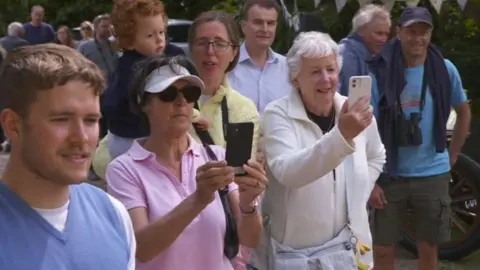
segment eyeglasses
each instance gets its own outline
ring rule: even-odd
[[[222,52],[226,50],[228,47],[232,46],[236,46],[236,45],[230,42],[223,40],[217,40],[211,41],[203,39],[201,39],[194,42],[194,47],[200,49],[207,50],[211,44],[213,47],[214,51],[218,52]]]
[[[187,102],[188,103],[193,103],[197,101],[200,97],[201,93],[201,89],[198,87],[189,85],[181,88],[177,88],[173,86],[169,86],[168,88],[161,92],[155,95],[162,101],[165,102],[173,102],[176,100],[180,93],[181,93]]]

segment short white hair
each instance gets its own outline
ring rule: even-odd
[[[9,36],[17,36],[21,34],[24,30],[24,29],[23,25],[19,22],[13,22],[8,25],[7,32]]]
[[[357,32],[361,28],[366,25],[372,22],[373,20],[378,19],[386,20],[390,21],[390,13],[385,7],[378,5],[372,4],[368,4],[357,11],[352,20],[352,32]]]
[[[310,58],[313,57],[326,57],[332,54],[336,56],[338,71],[339,73],[341,71],[343,58],[339,52],[339,46],[328,34],[314,31],[300,33],[297,37],[296,37],[291,48],[289,50],[287,54],[287,62],[289,73],[289,79],[292,80],[296,78],[300,69],[302,57]]]

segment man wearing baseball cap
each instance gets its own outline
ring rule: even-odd
[[[394,245],[401,237],[400,233],[405,222],[407,203],[413,207],[412,220],[419,250],[419,269],[438,269],[437,245],[450,239],[450,200],[449,193],[450,169],[455,162],[468,133],[470,121],[470,112],[459,74],[452,62],[443,58],[442,54],[431,42],[433,24],[430,12],[424,7],[410,7],[404,9],[399,19],[396,36],[371,63],[371,74],[373,78],[372,95],[372,102],[379,125],[380,133],[387,152],[387,164],[371,195],[370,204],[376,209],[373,233],[375,262],[375,269],[394,269]],[[452,106],[458,116],[453,137],[448,149],[446,143],[446,124]]]

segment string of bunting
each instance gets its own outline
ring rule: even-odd
[[[419,0],[382,0],[382,1],[384,5],[387,9],[391,10],[396,2],[405,2],[407,6],[413,7],[418,5],[419,4]],[[437,12],[438,13],[440,13],[443,3],[446,0],[429,0],[432,6]],[[335,0],[338,12],[342,10],[345,5],[347,1],[348,0]],[[461,10],[464,10],[467,3],[467,0],[457,0],[457,4],[458,3]],[[372,1],[370,0],[358,0],[360,6],[363,6],[370,3]],[[321,0],[314,0],[315,6],[319,5]]]
[[[382,0],[382,1],[384,5],[387,9],[391,10],[396,2],[404,2],[409,6],[414,7],[412,6],[417,6],[420,0]],[[429,0],[431,4],[439,14],[443,3],[446,0]],[[337,11],[338,12],[340,12],[344,7],[348,0],[335,0]],[[463,10],[464,10],[467,3],[467,0],[457,0],[459,7]],[[371,3],[371,0],[357,0],[361,6],[367,5],[367,4]],[[321,0],[313,0],[315,8],[321,3]],[[285,6],[284,1],[285,0],[280,0],[282,6]]]
[[[292,15],[288,10],[285,4],[284,0],[279,0],[280,4],[282,8],[284,19],[289,25],[291,27],[298,31],[300,27],[299,15],[297,3],[297,0],[293,0],[293,4],[294,10]],[[405,2],[407,6],[413,7],[418,5],[420,0],[382,0],[385,7],[389,10],[391,10],[396,2]],[[440,13],[444,0],[429,0],[434,9],[439,13]],[[335,0],[337,12],[339,12],[343,9],[346,4],[348,0]],[[460,8],[464,10],[468,0],[457,0]],[[371,0],[358,0],[360,7],[364,6],[372,2]],[[322,0],[314,0],[314,7],[317,8],[320,4]]]

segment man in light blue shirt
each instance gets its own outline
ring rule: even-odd
[[[445,59],[431,41],[433,26],[431,14],[425,7],[406,7],[400,16],[397,27],[397,37],[387,44],[379,55],[372,62],[371,68],[373,83],[371,100],[378,123],[379,131],[386,149],[387,161],[385,175],[378,180],[370,199],[370,204],[376,208],[374,220],[375,227],[373,231],[375,269],[392,269],[394,265],[394,248],[401,235],[399,233],[404,225],[408,207],[412,210],[411,219],[418,249],[420,269],[438,269],[438,245],[450,240],[451,213],[449,187],[451,178],[450,169],[454,165],[468,134],[470,122],[470,111],[459,74],[453,63]],[[452,108],[456,111],[457,118],[450,144],[446,143],[446,125],[449,114]]]
[[[229,75],[229,81],[233,89],[254,101],[261,116],[267,104],[288,94],[292,87],[288,78],[288,69],[285,57],[275,52],[270,48],[275,38],[278,16],[280,12],[280,6],[273,0],[269,1],[261,0],[248,0],[245,4],[243,10],[244,17],[241,24],[245,37],[245,41],[240,48],[240,55],[238,63],[236,67]]]

